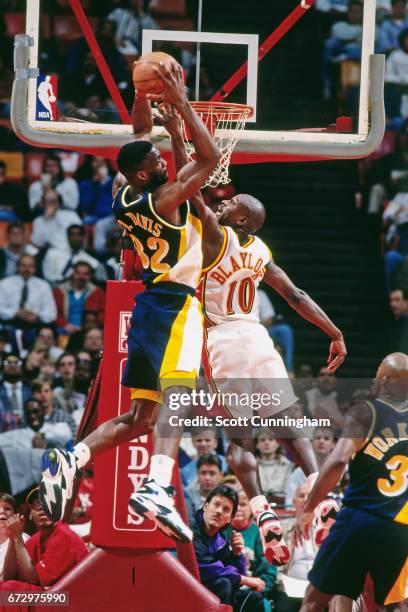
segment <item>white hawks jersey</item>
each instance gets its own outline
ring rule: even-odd
[[[259,322],[259,301],[257,293],[258,286],[264,275],[265,267],[272,259],[271,252],[261,239],[255,236],[248,236],[248,240],[244,245],[240,244],[238,236],[232,228],[223,226],[224,238],[222,248],[216,260],[208,267],[203,269],[202,301],[205,315],[210,324],[219,324],[234,320],[241,320]]]

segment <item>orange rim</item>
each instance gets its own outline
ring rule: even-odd
[[[253,107],[249,105],[235,103],[223,102],[201,101],[193,101],[189,102],[196,112],[208,115],[211,113],[214,116],[218,118],[224,116],[227,112],[229,115],[229,120],[233,121],[235,120],[239,120],[246,115],[245,119],[253,116]]]

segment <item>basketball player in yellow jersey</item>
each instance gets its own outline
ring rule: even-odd
[[[207,350],[212,379],[223,379],[222,392],[237,392],[238,379],[251,380],[253,392],[258,392],[257,384],[261,386],[261,392],[267,391],[263,384],[266,380],[279,379],[279,388],[284,388],[283,402],[288,407],[296,400],[282,360],[265,329],[259,322],[257,288],[262,279],[282,295],[302,317],[321,328],[331,339],[328,368],[334,372],[344,360],[346,352],[342,334],[322,310],[306,293],[294,286],[286,274],[273,262],[270,250],[254,233],[264,224],[265,211],[261,202],[248,195],[239,195],[221,204],[218,216],[211,212],[199,195],[192,199],[201,219],[203,230],[203,265],[202,300],[207,321]],[[257,465],[253,452],[252,430],[247,432],[248,439],[243,440],[242,428],[233,445],[232,466],[249,498],[252,510],[259,526],[266,559],[278,565],[283,565],[289,561],[289,550],[282,538],[281,526],[260,488],[257,476]],[[281,428],[273,434],[286,436],[279,441],[288,446],[306,475],[316,472],[317,468],[310,440],[299,437],[299,431]],[[187,163],[180,124],[173,109],[162,106],[160,110],[163,123],[172,136],[177,170]],[[228,410],[235,416],[236,407],[228,406]],[[234,440],[234,435],[230,429],[228,433]]]
[[[131,388],[132,407],[129,413],[105,422],[69,452],[52,449],[43,454],[40,493],[43,509],[54,520],[62,519],[67,500],[72,496],[72,487],[76,472],[98,453],[151,431],[158,415],[158,403],[164,402],[160,412],[164,422],[168,422],[170,414],[166,399],[173,393],[184,394],[194,388],[201,361],[202,333],[202,318],[200,305],[195,295],[202,265],[201,236],[201,223],[188,199],[196,193],[218,163],[220,153],[208,131],[187,101],[181,67],[173,75],[164,65],[157,70],[166,87],[161,99],[175,108],[188,126],[197,157],[181,169],[174,182],[168,183],[167,167],[158,150],[147,140],[137,140],[122,147],[117,157],[118,169],[128,182],[117,193],[113,203],[113,212],[119,224],[126,229],[134,243],[143,265],[142,280],[147,288],[138,297],[133,311],[128,337],[128,356],[122,384]],[[181,428],[172,428],[172,437],[156,438],[149,476],[138,491],[131,494],[128,508],[140,516],[153,520],[160,529],[170,536],[185,541],[192,539],[192,532],[182,521],[174,507],[173,490],[169,486],[182,432]]]
[[[350,480],[342,501],[342,508],[328,536],[321,546],[308,577],[310,582],[301,608],[302,612],[323,612],[334,595],[342,595],[355,600],[362,592],[367,575],[373,579],[375,600],[379,606],[398,603],[408,598],[408,355],[395,353],[387,356],[381,363],[376,376],[374,398],[351,407],[347,414],[342,434],[336,446],[324,464],[295,526],[296,540],[309,539],[314,510],[327,493],[335,488],[347,466]]]

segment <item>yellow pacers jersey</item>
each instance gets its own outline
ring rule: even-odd
[[[234,320],[242,320],[259,322],[259,299],[256,291],[264,275],[265,267],[272,259],[272,254],[268,247],[257,236],[248,236],[248,240],[244,245],[240,244],[238,236],[232,228],[223,226],[224,240],[220,253],[212,265],[203,270],[202,301],[206,318],[210,323],[219,324]]]
[[[199,280],[202,264],[201,235],[201,223],[195,211],[188,201],[180,206],[181,225],[177,226],[170,223],[161,217],[155,210],[153,193],[147,191],[138,199],[132,200],[129,184],[119,191],[113,203],[113,212],[118,223],[127,230],[134,244],[143,265],[142,281],[147,285],[154,285],[164,281],[185,285],[195,289]]]

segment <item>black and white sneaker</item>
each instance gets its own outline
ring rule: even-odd
[[[67,502],[72,496],[73,484],[76,476],[79,472],[74,454],[69,451],[55,449],[51,449],[44,452],[41,462],[41,470],[42,474],[39,486],[39,496],[44,511],[51,520],[58,521],[63,518]]]
[[[140,517],[154,521],[157,527],[166,535],[176,540],[184,542],[188,542],[192,540],[192,531],[184,523],[174,506],[174,488],[171,486],[167,487],[163,487],[159,485],[153,480],[144,479],[141,488],[136,492],[132,494],[129,500],[129,511],[136,514]]]

